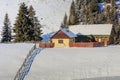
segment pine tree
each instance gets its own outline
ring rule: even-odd
[[[110,3],[110,0],[96,0],[100,3],[101,2],[105,2]]]
[[[77,0],[75,1],[76,5],[75,3],[76,7],[76,10],[78,19],[78,23],[81,23],[82,19],[82,13],[81,15],[82,11],[81,13],[82,7],[84,0]]]
[[[8,17],[8,14],[6,12],[4,20],[4,24],[2,33],[2,37],[1,42],[10,42],[12,38],[11,33],[11,28],[10,21]]]
[[[29,40],[32,41],[34,40],[34,35],[33,35],[35,30],[34,29],[34,23],[35,19],[34,21],[35,13],[35,12],[32,6],[33,5],[31,5],[28,10],[28,15],[30,22],[28,36],[29,34]]]
[[[115,1],[113,0],[111,0],[112,8],[112,12],[111,10],[112,14],[112,20],[113,26],[110,37],[110,43],[113,44],[120,44],[120,25],[117,14],[118,14],[116,9],[115,6]]]
[[[110,44],[120,44],[120,25],[117,24],[113,25],[113,26],[110,37]]]
[[[108,6],[106,8],[106,15],[107,21],[105,21],[109,24],[113,23],[112,22],[112,13],[114,12],[111,12],[111,8],[112,7]]]
[[[16,42],[20,42],[29,41],[29,33],[28,35],[29,31],[30,27],[29,28],[30,22],[30,21],[28,17],[28,10],[26,5],[24,4],[26,3],[21,3],[20,7],[19,8],[19,12],[14,25],[15,39]]]
[[[42,27],[40,24],[40,23],[37,17],[35,17],[35,12],[33,7],[32,6],[32,5],[29,7],[28,14],[30,21],[30,32],[29,33],[31,42],[32,41],[39,41],[43,38],[40,37],[42,33],[41,27]]]
[[[87,24],[87,10],[85,5],[80,6],[82,7],[81,12],[81,17],[82,15],[81,20],[81,21],[83,24]]]
[[[90,2],[87,2],[87,15],[86,13],[87,19],[87,24],[96,24],[97,20],[97,17],[96,19],[98,12],[98,8],[97,3],[98,5],[97,1],[93,0],[90,0]]]
[[[42,29],[42,27],[37,17],[35,17],[34,28],[34,32],[33,37],[34,35],[34,41],[41,41],[42,39],[41,35],[42,33],[41,27]]]
[[[63,28],[68,28],[68,22],[67,18],[68,20],[67,15],[66,12],[63,20],[63,22],[62,22],[60,27]]]
[[[69,21],[69,25],[73,25],[78,23],[77,12],[76,11],[75,4],[74,0],[73,0],[71,5],[70,12]]]

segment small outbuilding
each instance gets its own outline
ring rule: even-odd
[[[69,47],[69,43],[71,42],[75,42],[75,39],[76,35],[74,33],[67,29],[64,28],[59,30],[51,37],[51,42],[54,43],[54,47]]]

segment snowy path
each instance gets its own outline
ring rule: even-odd
[[[29,57],[28,58],[25,62],[23,67],[18,77],[13,80],[24,80],[25,77],[28,73],[31,67],[33,61],[36,56],[36,55],[40,53],[41,50],[42,52],[42,48],[37,48],[39,49],[35,49],[33,53],[34,54],[29,55],[31,56]]]

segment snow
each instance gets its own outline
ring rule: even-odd
[[[103,47],[91,48],[55,48],[49,49],[51,48],[45,49],[38,55],[36,57],[31,68],[29,73],[28,74],[25,78],[25,80],[120,80],[120,63],[119,65],[120,57],[120,45],[116,46]]]
[[[62,30],[62,32],[63,32],[68,36],[72,38],[77,36],[72,32],[71,31],[64,28],[60,30]]]
[[[57,31],[55,32],[53,32],[42,35],[43,40],[41,41],[45,42],[49,42],[51,37],[57,33]],[[72,37],[76,37],[76,35],[72,32],[71,31],[64,28],[60,30],[62,30],[62,32],[63,32],[67,35],[72,38]]]
[[[119,65],[120,57],[120,45],[115,45],[117,46],[112,45],[111,46],[105,47],[87,48],[47,48],[42,50],[40,54],[37,53],[36,52],[41,50],[40,48],[35,51],[35,52],[36,53],[32,55],[28,61],[29,62],[27,67],[25,71],[27,70],[29,73],[25,73],[29,75],[27,75],[24,80],[120,80],[120,63]],[[33,44],[31,43],[15,43],[13,44],[0,44],[0,79],[3,80],[13,80],[18,70],[22,64],[25,58],[28,53],[28,51],[32,48]],[[30,70],[30,71],[28,70],[29,68]],[[32,67],[31,65],[32,63]],[[31,66],[31,70],[30,68]]]
[[[89,35],[110,35],[112,28],[112,24],[96,24],[98,25],[94,24],[90,24],[92,25],[75,25],[69,26],[69,30],[71,31],[75,34]]]
[[[63,20],[63,18],[65,14],[65,11],[68,15],[69,14],[69,10],[70,6],[72,0],[0,0],[0,8],[1,6],[0,11],[0,35],[1,33],[3,24],[5,13],[7,12],[9,16],[9,17],[12,25],[12,27],[15,22],[18,12],[19,6],[21,2],[25,2],[26,4],[26,5],[30,6],[28,5],[33,5],[34,8],[36,12],[36,15],[40,21],[40,22],[43,26],[43,33],[46,34],[51,32],[56,31],[60,28],[60,25]]]
[[[35,49],[34,51],[28,58],[24,64],[26,66],[23,66],[21,73],[20,71],[21,75],[17,77],[18,79],[16,80],[24,80],[25,76],[28,74],[30,69],[35,57],[36,57],[37,53],[38,55],[42,49],[43,48],[37,48],[39,49]]]
[[[116,0],[115,3],[116,5],[120,5],[120,0]]]
[[[47,34],[42,35],[42,41],[45,42],[51,41],[50,40],[50,39],[55,33],[56,32],[52,32]]]
[[[17,43],[15,44],[0,44],[0,79],[3,80],[13,80],[18,70],[22,64],[29,51],[33,46],[33,44],[31,43]]]
[[[106,4],[105,2],[101,3],[98,3],[98,8],[100,13],[103,12],[104,9]]]

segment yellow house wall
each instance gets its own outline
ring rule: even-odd
[[[54,42],[54,47],[69,47],[69,43],[70,39],[53,39],[51,40],[53,44]],[[58,43],[58,40],[63,40],[63,43]]]

